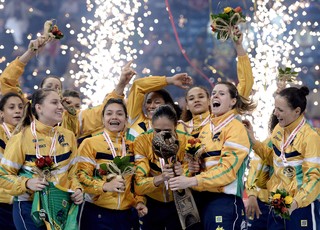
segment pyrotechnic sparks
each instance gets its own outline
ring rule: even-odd
[[[296,30],[300,23],[298,20],[297,25],[289,26],[296,21],[299,14],[306,14],[305,8],[309,7],[309,3],[299,2],[298,1],[288,7],[281,3],[284,1],[276,1],[272,3],[266,0],[257,1],[257,9],[253,18],[247,17],[249,26],[252,30],[247,32],[248,40],[248,51],[251,59],[255,82],[253,99],[258,102],[258,106],[250,119],[252,120],[257,137],[263,141],[268,135],[268,121],[273,110],[274,100],[274,93],[276,89],[277,68],[280,66],[290,67],[299,73],[301,70],[300,65],[302,62],[301,58],[305,53],[302,51],[296,53],[299,48],[298,36],[303,36],[308,26],[312,22],[303,22],[304,26],[300,33]],[[303,84],[300,80],[299,85]]]
[[[100,103],[103,99],[106,93],[111,92],[118,81],[122,66],[129,60],[136,59],[138,50],[132,47],[133,43],[132,35],[138,34],[141,38],[145,35],[142,32],[143,22],[138,23],[138,26],[135,25],[135,16],[142,5],[139,1],[135,0],[131,1],[121,0],[105,1],[101,0],[97,0],[93,3],[87,0],[87,10],[91,11],[95,10],[93,19],[89,19],[82,17],[82,32],[77,35],[78,40],[83,46],[88,48],[88,53],[82,52],[75,57],[76,63],[80,66],[81,71],[71,76],[76,79],[75,84],[85,82],[86,86],[79,89],[90,100],[86,102]]]

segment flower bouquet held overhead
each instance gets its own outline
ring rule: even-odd
[[[211,26],[212,32],[216,33],[217,35],[217,39],[220,40],[225,41],[230,38],[231,38],[235,41],[239,40],[235,33],[235,27],[239,25],[241,23],[246,22],[245,17],[242,13],[242,9],[239,6],[235,8],[227,7],[226,7],[222,13],[216,14],[211,14],[212,23]]]
[[[65,35],[61,32],[56,24],[54,24],[55,19],[50,19],[52,20],[48,20],[44,23],[44,27],[42,36],[41,36],[43,39],[41,44],[37,44],[40,46],[38,47],[36,47],[32,44],[29,45],[29,49],[30,49],[36,52],[38,51],[38,48],[43,48],[46,43],[56,39],[57,40],[59,40],[63,38],[64,36]]]
[[[163,131],[156,134],[155,135],[152,141],[154,153],[159,157],[161,165],[168,164],[172,167],[174,172],[175,176],[178,176],[174,170],[174,164],[176,161],[176,154],[179,148],[179,142],[177,139],[175,134],[167,131]],[[190,190],[188,189],[182,189],[173,192],[174,200],[179,217],[182,228],[183,230],[190,226],[201,221],[199,215],[194,199]],[[168,184],[165,180],[167,192],[168,197]]]

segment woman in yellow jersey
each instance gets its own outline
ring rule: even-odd
[[[75,204],[81,204],[83,199],[82,188],[76,177],[75,170],[71,161],[77,156],[77,149],[76,140],[73,133],[57,125],[62,119],[63,108],[60,102],[60,97],[56,91],[48,89],[42,89],[36,91],[32,96],[32,102],[28,102],[25,106],[25,112],[17,128],[22,130],[17,134],[12,136],[7,145],[0,165],[1,187],[8,193],[15,196],[13,207],[13,215],[14,223],[17,229],[38,229],[31,218],[31,208],[34,191],[42,191],[49,183],[33,171],[34,165],[36,159],[41,159],[47,156],[51,157],[58,168],[51,172],[54,176],[54,180],[58,185],[67,189],[72,189],[74,192],[71,198]]]
[[[274,192],[278,189],[285,189],[293,198],[292,204],[288,211],[291,215],[289,220],[285,220],[275,215],[273,211],[269,213],[268,220],[268,229],[320,229],[319,197],[320,195],[319,183],[320,173],[319,169],[320,163],[320,151],[319,147],[320,137],[314,128],[307,123],[304,114],[307,102],[306,96],[309,94],[309,89],[304,86],[300,88],[290,87],[282,90],[279,94],[275,96],[275,107],[274,114],[277,118],[279,122],[272,132],[271,138],[272,146],[269,147],[255,139],[251,124],[246,122],[255,152],[264,160],[270,159],[273,162],[274,172],[267,184],[268,192]]]
[[[246,184],[246,193],[248,198],[245,202],[246,213],[248,220],[248,230],[266,230],[267,226],[268,216],[270,211],[269,200],[269,193],[266,185],[270,178],[273,172],[273,166],[272,159],[262,160],[258,155],[254,153],[253,157],[250,158],[249,173],[247,177]],[[268,128],[270,136],[275,126],[279,123],[277,118],[273,113],[269,120]],[[275,95],[279,92],[286,87],[286,80],[278,79],[277,84],[277,89]],[[263,142],[270,147],[272,147],[272,143],[270,137],[269,137]]]
[[[11,137],[14,129],[20,120],[22,116],[23,112],[23,102],[22,98],[18,95],[14,93],[8,93],[1,98],[0,103],[0,117],[1,121],[0,128],[0,162],[1,160],[7,143]],[[0,188],[0,229],[4,229],[13,230],[15,229],[12,216],[12,206],[13,198],[10,194],[6,194],[4,190]]]
[[[181,229],[178,214],[173,199],[173,194],[167,185],[167,181],[174,176],[173,169],[153,152],[152,143],[155,134],[163,131],[175,133],[176,137],[179,142],[179,148],[176,155],[177,164],[175,163],[174,167],[176,175],[180,175],[183,173],[182,166],[185,152],[184,148],[186,144],[187,137],[184,132],[176,131],[177,123],[177,117],[175,112],[171,106],[167,105],[162,105],[155,110],[152,119],[152,129],[147,132],[140,135],[134,140],[134,153],[136,169],[134,189],[137,194],[145,196],[147,200],[148,214],[141,219],[142,223],[141,229],[163,229],[172,230]]]
[[[132,207],[136,208],[140,216],[146,215],[147,211],[143,197],[137,196],[132,192],[132,185],[131,183],[133,174],[114,177],[111,181],[107,181],[106,176],[99,175],[100,165],[112,162],[114,158],[118,156],[122,158],[126,156],[130,157],[130,162],[134,162],[133,152],[129,142],[125,141],[125,131],[127,119],[127,111],[123,100],[111,98],[107,103],[103,111],[102,117],[105,128],[102,135],[89,138],[83,141],[79,148],[80,157],[77,168],[79,179],[83,186],[88,198],[84,206],[81,217],[80,229],[92,229],[93,222],[95,229],[117,229],[130,230],[132,225]]]
[[[129,130],[127,134],[127,139],[133,141],[140,134],[150,129],[151,129],[151,118],[154,113],[155,109],[161,105],[166,104],[170,105],[178,111],[179,110],[178,106],[174,104],[173,100],[169,93],[166,90],[162,89],[168,85],[174,85],[186,89],[192,84],[192,78],[185,73],[181,73],[175,75],[171,77],[157,76],[153,76],[141,78],[134,81],[132,85],[128,96],[127,105],[129,119],[128,122],[128,126]]]
[[[201,86],[194,86],[187,91],[185,98],[186,102],[186,106],[182,112],[181,121],[179,121],[183,126],[183,130],[188,133],[195,137],[198,136],[202,127],[209,122],[210,116],[210,98],[209,91],[205,87]],[[239,94],[240,95],[246,98],[248,98],[251,92],[253,83],[253,76],[250,61],[242,45],[243,35],[241,31],[236,27],[235,32],[239,39],[233,42],[236,50],[238,59],[237,66],[237,72],[239,83],[237,87]]]
[[[211,100],[212,108],[212,116],[209,123],[203,127],[199,135],[200,142],[205,145],[205,152],[201,155],[202,161],[201,165],[196,161],[189,161],[189,171],[187,175],[169,179],[169,185],[172,190],[176,190],[191,187],[200,193],[195,193],[195,198],[199,200],[197,203],[204,229],[244,229],[246,222],[244,207],[242,199],[243,187],[243,178],[250,147],[249,139],[244,126],[238,118],[238,114],[253,110],[256,106],[250,101],[240,96],[237,89],[232,83],[226,82],[219,82],[213,89]]]

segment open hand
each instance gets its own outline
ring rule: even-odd
[[[168,84],[172,84],[179,87],[183,89],[188,89],[193,83],[193,81],[191,77],[186,74],[188,73],[180,73],[170,77],[165,78],[167,79]]]

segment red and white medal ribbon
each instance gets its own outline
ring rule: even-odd
[[[211,123],[213,122],[210,122],[210,130],[213,138],[214,136],[217,132],[218,132],[233,120],[233,119],[237,116],[233,114],[228,117],[221,123],[218,126],[214,127],[215,126]]]
[[[292,142],[296,135],[306,122],[305,118],[303,118],[297,126],[292,132],[289,136],[285,142],[284,141],[284,136],[280,145],[281,152],[280,157],[284,164],[285,166],[287,162],[287,161],[285,157],[285,150],[290,144]]]
[[[9,139],[10,139],[12,135],[10,131],[5,122],[4,122],[1,124],[8,138]]]
[[[116,151],[112,142],[110,138],[110,137],[106,131],[105,132],[104,130],[103,135],[110,148],[111,152],[113,156],[114,159],[117,155]],[[122,157],[126,156],[126,147],[124,138],[122,136],[122,154],[121,158]]]
[[[33,121],[30,126],[32,135],[35,140],[36,154],[36,156],[38,159],[42,157],[40,153],[40,149],[36,132],[36,128],[35,121]],[[49,153],[50,158],[55,152],[55,151],[57,135],[57,130],[56,130],[52,139],[51,144],[50,150]],[[54,157],[54,161],[56,165],[57,164],[56,159],[56,157]]]
[[[209,122],[210,118],[210,113],[201,123],[200,125],[194,126],[193,124],[193,120],[192,118],[189,122],[189,124],[188,124],[181,120],[177,121],[182,124],[183,124],[183,126],[187,129],[186,132],[190,134],[195,128],[203,127],[204,126]]]

